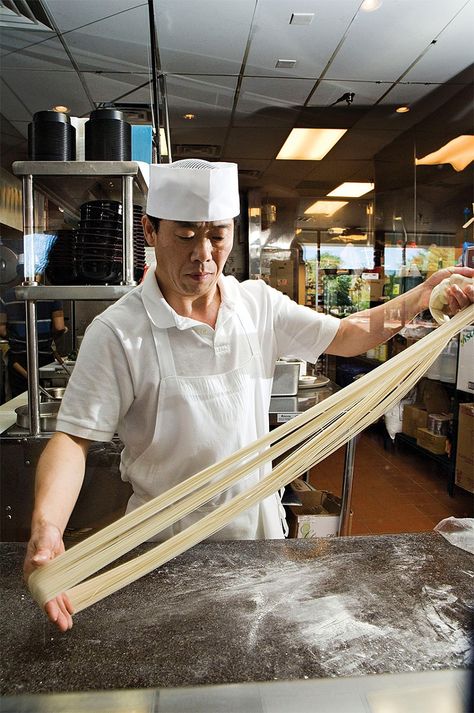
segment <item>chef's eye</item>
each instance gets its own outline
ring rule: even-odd
[[[194,231],[190,230],[182,230],[180,231],[175,233],[177,237],[184,240],[188,240],[193,239],[195,235]]]

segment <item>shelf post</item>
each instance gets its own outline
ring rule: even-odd
[[[343,480],[342,493],[342,500],[338,535],[343,536],[348,534],[350,518],[350,514],[352,495],[354,464],[356,444],[356,436],[347,442],[345,452]]]
[[[26,328],[27,350],[28,393],[28,411],[30,435],[34,436],[38,436],[40,432],[40,409],[39,386],[38,359],[38,343],[36,313],[36,302],[28,299],[25,304],[26,308]]]
[[[123,236],[123,280],[125,285],[135,285],[134,272],[133,220],[133,176],[122,176],[122,214]]]

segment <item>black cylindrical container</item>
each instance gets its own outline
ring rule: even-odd
[[[75,128],[71,125],[69,117],[65,114],[51,110],[34,113],[33,122],[28,125],[28,148],[30,160],[41,161],[66,161],[75,160],[76,152],[76,135]]]
[[[104,108],[91,112],[89,121],[85,123],[85,159],[93,161],[126,161],[131,160],[131,125],[124,120],[124,115],[121,111],[111,108]]]

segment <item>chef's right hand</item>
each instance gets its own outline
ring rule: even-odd
[[[51,524],[43,524],[33,530],[27,549],[23,570],[26,583],[31,573],[63,552],[65,548],[59,528]],[[60,631],[64,632],[72,628],[72,622],[73,607],[67,595],[64,593],[59,595],[44,605],[44,609],[50,621],[58,627]]]

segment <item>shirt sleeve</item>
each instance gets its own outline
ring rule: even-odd
[[[308,307],[298,304],[279,291],[267,286],[273,304],[274,326],[277,341],[278,357],[294,356],[314,364],[318,358],[328,347],[336,335],[341,321],[335,317],[318,312]]]
[[[119,337],[105,321],[97,317],[86,331],[72,375],[67,386],[57,419],[56,430],[75,436],[95,441],[110,441],[117,431],[118,425],[130,407],[134,397],[133,383],[126,355]]]

